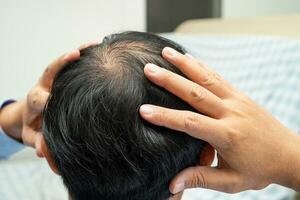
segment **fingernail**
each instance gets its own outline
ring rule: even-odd
[[[149,63],[150,64],[146,64],[147,69],[152,73],[155,73],[159,71],[159,67],[156,65]]]
[[[168,47],[166,47],[165,50],[165,54],[171,57],[175,57],[177,53],[177,51],[172,48]]]
[[[177,183],[174,188],[173,191],[171,191],[172,194],[176,194],[184,190],[184,184],[182,183]]]
[[[140,112],[145,115],[151,115],[153,113],[153,109],[149,106],[145,105],[142,105],[140,108]]]

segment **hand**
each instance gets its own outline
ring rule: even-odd
[[[42,157],[40,139],[41,135],[40,130],[41,132],[41,114],[43,110],[49,96],[53,80],[57,72],[67,63],[74,60],[78,59],[80,56],[80,51],[77,49],[67,54],[64,54],[59,57],[50,64],[45,70],[34,87],[30,90],[25,101],[24,100],[24,105],[22,115],[22,122],[23,122],[21,135],[23,143],[29,146],[36,148],[36,154],[40,157]]]
[[[28,92],[26,99],[10,104],[5,107],[1,111],[0,119],[1,125],[4,131],[10,136],[16,139],[21,141],[25,144],[32,147],[36,148],[36,154],[40,157],[42,157],[40,140],[41,136],[40,130],[41,126],[41,114],[47,101],[49,95],[53,80],[57,72],[67,63],[75,60],[80,57],[80,50],[81,50],[89,46],[97,44],[97,42],[92,42],[82,45],[77,49],[67,54],[63,54],[51,63],[45,70],[34,87]]]
[[[299,136],[287,129],[268,112],[235,88],[216,73],[189,55],[183,55],[170,48],[165,48],[162,53],[163,57],[181,70],[190,80],[152,64],[147,64],[144,69],[145,74],[148,79],[179,97],[195,108],[199,113],[188,111],[176,110],[150,105],[142,105],[139,112],[143,118],[151,123],[184,132],[194,137],[208,142],[216,149],[218,157],[218,167],[196,166],[187,168],[180,172],[170,183],[170,191],[174,194],[186,188],[199,187],[207,188],[230,193],[238,192],[249,189],[261,189],[272,183],[276,183],[300,190],[300,179],[299,175],[300,167],[300,141]]]

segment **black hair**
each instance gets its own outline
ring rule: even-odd
[[[139,107],[145,103],[149,103],[176,109],[187,110],[193,110],[189,105],[165,90],[153,84],[144,76],[143,69],[146,63],[154,63],[169,70],[182,75],[176,67],[164,60],[161,55],[162,49],[167,46],[171,47],[182,53],[186,52],[181,46],[167,39],[153,34],[140,32],[124,32],[105,37],[102,43],[82,50],[80,59],[67,64],[55,77],[49,98],[43,114],[43,131],[45,142],[67,189],[73,200],[165,200],[171,196],[168,187],[170,181],[178,172],[187,167],[197,164],[204,142],[177,131],[153,125],[142,119],[139,115]]]

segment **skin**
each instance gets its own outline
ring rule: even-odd
[[[173,49],[166,47],[162,52],[162,56],[181,70],[189,79],[185,78],[152,64],[147,64],[144,69],[145,76],[151,81],[169,91],[193,106],[199,113],[181,110],[176,110],[150,105],[143,105],[140,109],[140,115],[146,120],[154,124],[166,127],[184,132],[196,138],[207,141],[218,152],[218,167],[196,166],[182,170],[171,182],[169,189],[174,194],[179,192],[186,188],[202,187],[229,193],[234,193],[250,189],[261,189],[272,183],[276,183],[300,191],[300,185],[300,142],[300,136],[288,129],[277,120],[267,111],[234,87],[215,72],[189,55],[183,55]]]
[[[89,46],[93,45],[98,43],[93,41],[82,45],[77,49],[70,52],[62,55],[53,61],[45,70],[42,75],[32,89],[28,93],[24,99],[8,105],[1,109],[0,116],[0,125],[1,127],[7,135],[23,143],[36,149],[36,153],[39,157],[43,157],[41,146],[41,141],[42,139],[40,130],[41,124],[40,120],[41,118],[41,113],[45,105],[49,95],[51,88],[53,80],[57,72],[68,62],[78,59],[80,56],[80,50]]]

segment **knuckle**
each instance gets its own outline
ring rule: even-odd
[[[50,73],[50,67],[48,65],[47,68],[44,70],[44,74],[47,75]]]
[[[193,130],[197,129],[198,122],[199,120],[197,114],[189,112],[188,111],[185,115],[184,120],[184,126],[185,130],[193,131]]]
[[[234,147],[235,147],[238,143],[239,145],[240,135],[236,130],[235,128],[229,127],[224,127],[225,131],[223,135],[223,139],[222,146],[223,149],[230,149]]]
[[[248,134],[246,133],[241,132],[238,128],[232,127],[231,128],[227,128],[227,130],[224,135],[222,144],[222,148],[224,149],[233,151],[245,143],[246,140],[249,139]]]
[[[203,77],[202,81],[202,85],[205,86],[210,86],[214,85],[214,81],[213,78],[212,78],[210,73],[208,73]]]
[[[221,80],[221,76],[214,72],[208,72],[203,78],[202,82],[203,86],[210,86],[214,85],[219,81]]]
[[[155,115],[156,121],[160,123],[161,125],[165,124],[162,122],[166,121],[166,119],[167,115],[166,110],[162,109],[156,109],[155,113],[154,111]]]
[[[197,102],[204,101],[202,100],[206,99],[207,93],[206,91],[202,89],[198,86],[194,86],[194,88],[193,86],[190,92],[190,96],[191,94],[192,100],[193,100]]]
[[[223,80],[222,76],[219,74],[215,72],[212,72],[212,77],[213,75],[214,80],[219,81]]]
[[[192,179],[190,180],[189,187],[197,187],[206,188],[204,189],[208,188],[208,184],[206,179],[202,171],[200,170],[196,170],[196,172],[192,174]]]
[[[31,91],[27,96],[27,99],[29,107],[34,110],[38,109],[41,105],[39,104],[41,104],[41,100],[42,96],[41,91],[37,90],[35,90]]]

